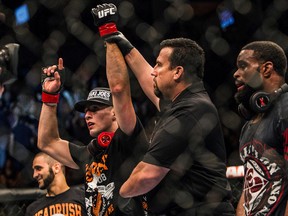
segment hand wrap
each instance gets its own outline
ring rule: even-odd
[[[114,34],[106,36],[104,39],[106,42],[111,43],[116,43],[118,46],[124,57],[125,56],[135,47],[130,43],[130,41],[119,31]]]
[[[42,68],[41,80],[42,90],[42,102],[47,104],[48,105],[54,106],[59,102],[60,92],[62,88],[64,83],[65,69],[59,70],[58,67],[55,70],[56,72],[57,70],[60,76],[60,80],[61,84],[59,89],[55,92],[49,92],[45,90],[44,85],[45,82],[51,80],[55,80],[53,72],[50,76],[49,74],[49,76],[45,73],[42,71],[46,68]]]

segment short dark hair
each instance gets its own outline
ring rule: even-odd
[[[42,152],[38,152],[34,157],[34,159],[38,157],[39,157],[43,156],[45,159],[45,160],[49,165],[50,168],[53,164],[58,163],[60,164],[61,168],[62,171],[65,176],[66,171],[65,168],[65,166],[64,165],[55,159],[51,157],[51,156],[46,153]]]
[[[287,68],[287,58],[283,49],[277,44],[271,41],[255,41],[246,45],[241,49],[244,50],[253,50],[254,52],[254,56],[259,62],[263,62],[270,61],[272,62],[274,66],[274,70],[281,76],[285,77],[286,72]]]
[[[170,66],[171,68],[175,68],[177,66],[181,66],[184,68],[185,74],[193,76],[197,75],[198,78],[202,79],[204,75],[204,71],[205,55],[204,50],[194,41],[190,39],[186,38],[176,38],[172,39],[168,39],[164,40],[160,43],[160,50],[166,47],[170,47],[174,49],[173,50],[171,54],[169,59],[170,61]]]

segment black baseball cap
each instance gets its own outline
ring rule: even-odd
[[[90,91],[88,96],[86,100],[83,100],[78,102],[74,105],[74,109],[80,112],[85,112],[85,108],[87,108],[87,106],[95,104],[103,104],[109,106],[113,106],[112,102],[112,98],[111,93],[109,88],[107,88],[97,87]]]

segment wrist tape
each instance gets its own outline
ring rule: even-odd
[[[106,35],[112,34],[118,31],[116,26],[115,23],[110,22],[112,23],[107,23],[103,25],[98,28],[99,30],[100,36],[102,37]]]
[[[42,92],[42,102],[45,103],[52,104],[56,104],[60,101],[59,100],[60,93],[54,94],[47,93],[43,91]]]

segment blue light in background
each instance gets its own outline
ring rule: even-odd
[[[25,4],[15,9],[15,15],[16,21],[16,25],[20,25],[25,23],[29,21],[30,18],[29,13],[28,7],[27,4]]]
[[[219,13],[220,24],[222,29],[225,29],[227,27],[232,25],[232,23],[233,25],[235,21],[231,11],[226,9],[226,10],[221,11],[221,13]]]

